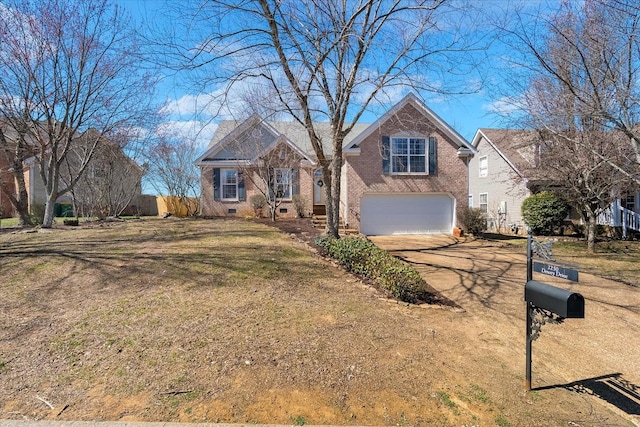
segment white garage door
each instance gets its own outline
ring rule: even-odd
[[[365,195],[361,198],[360,205],[361,214],[360,231],[366,235],[419,234],[448,234],[452,232],[454,217],[454,200],[452,196],[447,194],[417,194],[373,194]]]

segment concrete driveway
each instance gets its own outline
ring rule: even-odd
[[[580,272],[579,284],[534,273],[534,279],[581,293],[585,298],[585,319],[568,319],[561,325],[543,324],[540,338],[533,343],[534,385],[549,381],[558,385],[587,389],[626,413],[636,424],[640,426],[640,289]],[[461,319],[460,332],[481,338],[476,340],[479,350],[496,352],[524,367],[526,325],[525,321],[524,286],[526,279],[526,251],[500,242],[458,239],[452,236],[384,236],[370,237],[374,243],[415,267],[429,284],[462,307],[468,315]],[[611,385],[614,379],[617,385]]]

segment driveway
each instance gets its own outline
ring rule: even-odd
[[[585,298],[585,319],[568,319],[561,325],[544,324],[539,339],[533,343],[533,387],[543,389],[555,385],[594,394],[628,415],[640,426],[640,289],[580,272],[580,282],[576,283],[534,274],[534,279],[581,293]],[[520,248],[515,248],[499,242],[460,240],[450,236],[379,236],[370,238],[377,245],[414,266],[429,284],[462,307],[468,315],[463,320],[463,325],[451,325],[460,329],[460,333],[475,335],[479,350],[497,353],[524,370],[525,344],[525,306],[523,298],[526,275],[526,253]]]

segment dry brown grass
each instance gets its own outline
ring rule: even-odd
[[[264,225],[246,221],[164,219],[132,221],[0,235],[0,275],[2,279],[0,313],[0,418],[22,419],[188,421],[299,424],[422,425],[566,425],[570,421],[584,421],[592,425],[604,421],[613,425],[627,422],[611,410],[593,406],[593,401],[562,389],[523,393],[521,367],[504,356],[505,342],[494,342],[487,334],[482,337],[482,350],[477,351],[476,332],[467,332],[474,318],[460,311],[410,306],[390,301],[317,255],[301,242]]]

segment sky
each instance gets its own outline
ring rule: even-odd
[[[220,117],[209,111],[201,108],[208,92],[216,92],[221,88],[206,88],[203,92],[189,87],[179,75],[162,80],[158,96],[165,102],[165,110],[170,113],[169,121],[163,126],[169,131],[182,138],[196,138],[204,151],[216,128]],[[470,142],[479,127],[501,127],[499,116],[493,113],[499,110],[500,101],[492,101],[485,91],[481,90],[477,93],[465,95],[422,94],[429,107],[468,141]],[[152,0],[116,0],[139,24],[145,23],[158,27],[170,27],[174,24],[167,21],[162,12],[163,2]],[[361,121],[368,122],[375,121],[376,115],[365,115]],[[397,102],[406,93],[398,94]]]

